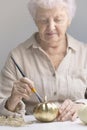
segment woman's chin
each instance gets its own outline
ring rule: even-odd
[[[59,35],[48,35],[44,38],[48,41],[56,42],[61,38],[57,36]]]
[[[57,38],[49,38],[45,40],[49,43],[54,43],[59,41],[59,39]]]

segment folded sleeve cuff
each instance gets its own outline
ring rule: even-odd
[[[25,106],[23,102],[24,101],[20,101],[16,108],[16,111],[14,112],[12,112],[6,109],[5,106],[7,99],[4,99],[0,104],[0,116],[7,116],[20,117],[25,114]]]
[[[81,99],[74,101],[77,103],[82,103],[86,105],[87,103],[87,99]]]

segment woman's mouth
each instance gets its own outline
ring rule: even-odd
[[[51,36],[55,35],[57,33],[51,32],[47,33],[46,34],[46,35]]]

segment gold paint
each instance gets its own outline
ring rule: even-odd
[[[47,97],[45,97],[45,101],[42,103],[37,104],[33,111],[33,114],[36,119],[42,122],[50,122],[55,120],[58,115],[58,108],[55,104],[51,102],[52,103],[48,102],[47,101]]]

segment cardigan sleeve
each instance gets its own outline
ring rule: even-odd
[[[23,101],[20,101],[15,110],[15,112],[12,112],[6,109],[5,106],[7,99],[4,99],[0,104],[0,116],[7,116],[20,117],[24,115],[25,115],[25,103],[24,105]]]

